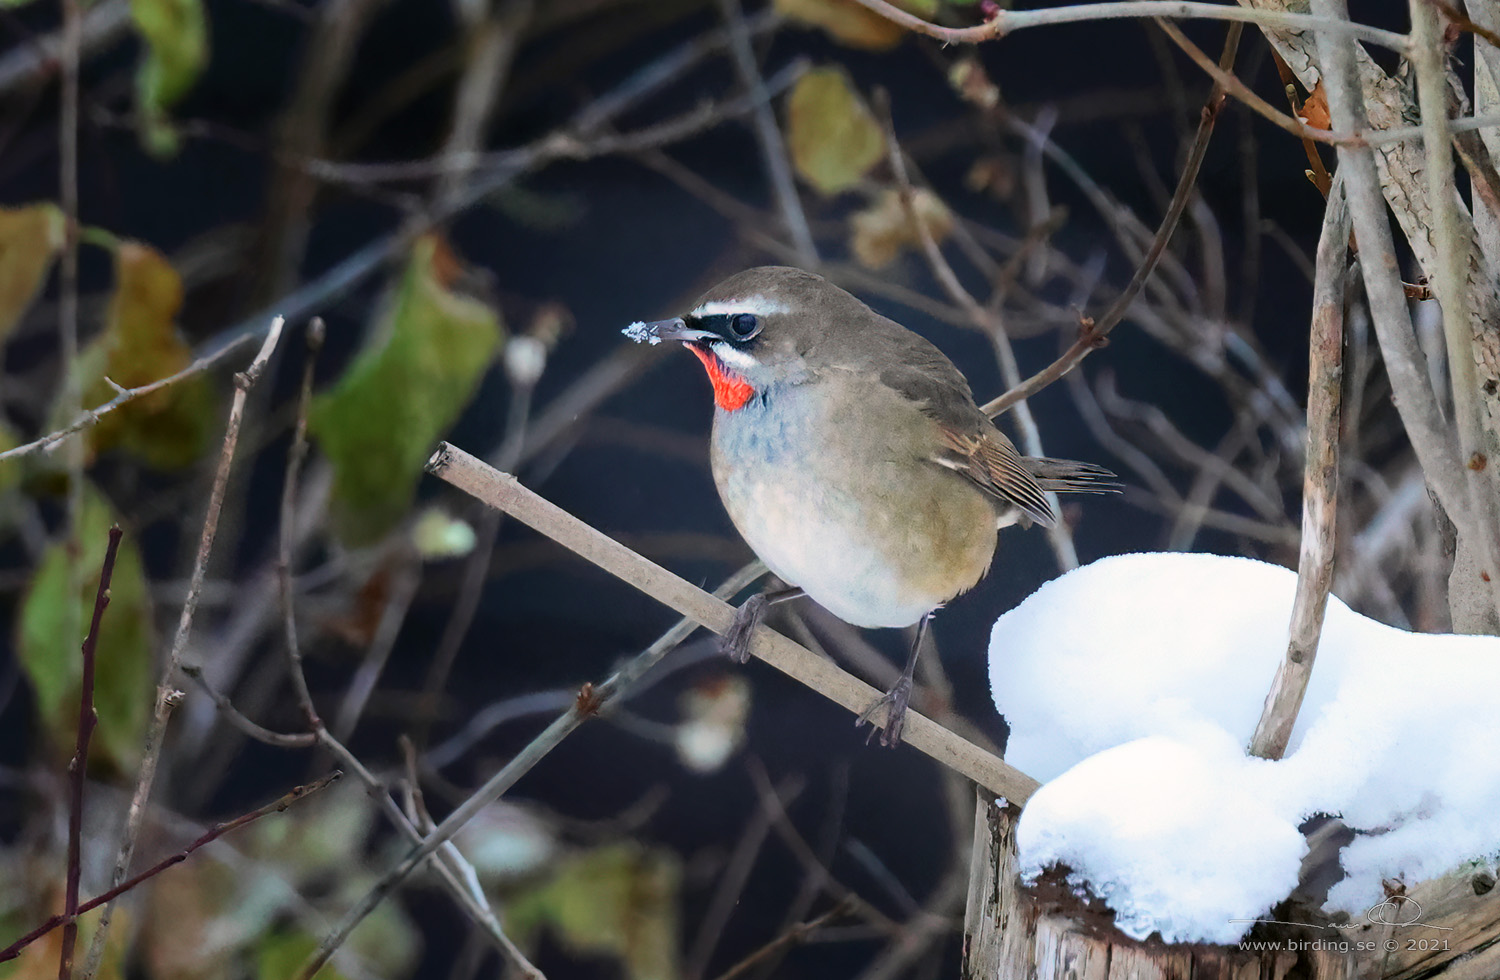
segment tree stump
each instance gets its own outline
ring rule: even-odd
[[[1020,884],[1014,838],[1018,808],[996,806],[991,795],[979,791],[970,886],[965,921],[962,974],[965,980],[1281,980],[1493,980],[1500,977],[1500,890],[1487,870],[1456,874],[1410,888],[1369,912],[1361,922],[1340,925],[1326,919],[1301,925],[1258,926],[1241,945],[1168,944],[1156,939],[1137,941],[1116,930],[1111,912],[1075,894],[1058,879],[1044,879],[1033,888]]]

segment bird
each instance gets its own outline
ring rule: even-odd
[[[1045,491],[1110,492],[1120,489],[1113,472],[1086,462],[1023,456],[976,403],[965,376],[936,346],[818,274],[787,266],[763,266],[740,272],[711,287],[686,314],[668,319],[630,324],[623,333],[641,343],[680,342],[703,363],[715,402],[710,449],[712,476],[729,517],[752,550],[788,588],[756,594],[739,607],[723,642],[724,653],[740,664],[748,660],[751,637],[770,605],[805,595],[851,625],[867,628],[919,627],[897,684],[855,721],[863,725],[887,708],[881,743],[892,747],[901,741],[918,656],[934,612],[981,580],[993,562],[999,529],[1012,524],[1052,526],[1057,521]]]

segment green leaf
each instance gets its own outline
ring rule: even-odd
[[[82,670],[81,646],[89,624],[110,525],[116,520],[106,499],[91,485],[85,491],[74,540],[51,544],[45,551],[24,598],[18,619],[19,662],[32,688],[42,726],[56,744],[71,747],[76,729]],[[138,549],[128,534],[120,546],[96,651],[95,705],[99,722],[92,744],[121,769],[130,770],[139,753],[152,703],[151,663],[152,633],[147,584]]]
[[[54,204],[42,203],[20,208],[0,208],[0,344],[5,339],[31,305],[47,280],[54,261],[64,242],[63,213]]]
[[[543,925],[564,946],[577,953],[607,956],[619,962],[630,980],[674,980],[679,975],[677,906],[681,872],[675,857],[663,851],[649,851],[635,844],[618,844],[601,847],[560,861],[551,877],[536,888],[515,898],[506,908],[506,927],[515,936],[529,937]]]
[[[207,63],[209,51],[208,24],[202,0],[131,0],[132,19],[145,44],[144,55],[136,75],[137,100],[142,122],[142,140],[148,151],[159,156],[175,153],[177,140],[166,111],[184,96],[196,82]]]
[[[106,377],[124,388],[135,387],[174,374],[191,364],[192,352],[173,323],[183,301],[183,287],[178,273],[162,255],[145,244],[125,241],[116,248],[116,288],[109,301],[106,328],[82,353],[78,363],[85,406],[98,406],[113,398],[116,391],[105,382]],[[138,399],[103,417],[89,432],[89,446],[94,453],[117,447],[133,454],[155,469],[172,469],[189,465],[202,454],[216,420],[212,387],[207,377],[200,373]]]
[[[446,243],[434,235],[415,241],[405,272],[385,306],[371,344],[364,348],[331,391],[315,399],[309,426],[334,469],[334,514],[340,535],[351,544],[370,543],[393,527],[410,508],[421,473],[437,439],[455,422],[472,397],[503,335],[497,311],[480,301],[453,291],[450,286],[462,270]]]
[[[827,67],[808,72],[801,77],[788,97],[787,132],[789,150],[795,167],[804,179],[824,195],[834,195],[855,185],[882,159],[885,151],[881,128],[868,108],[853,89],[841,68]]]

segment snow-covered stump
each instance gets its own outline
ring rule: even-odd
[[[1014,810],[998,806],[981,790],[977,803],[970,888],[965,918],[963,980],[1280,980],[1492,980],[1500,976],[1500,890],[1490,872],[1478,870],[1416,885],[1388,906],[1390,919],[1345,928],[1333,933],[1315,924],[1262,927],[1253,938],[1232,946],[1138,941],[1119,932],[1099,909],[1021,884],[1016,858]],[[1424,928],[1418,937],[1407,926],[1419,917]]]
[[[970,888],[965,917],[962,975],[965,980],[1237,980],[1282,980],[1299,960],[1296,954],[1282,951],[1245,952],[1235,948],[1136,941],[1115,929],[1103,914],[1081,908],[1065,909],[1061,903],[1022,885],[1016,860],[1014,810],[998,806],[981,790],[977,802]]]
[[[1380,624],[1330,597],[1316,663],[1286,755],[1272,761],[1245,751],[1286,646],[1297,576],[1284,568],[1244,559],[1180,553],[1106,558],[1060,577],[999,619],[991,636],[990,677],[996,705],[1011,727],[1006,760],[1042,781],[1021,813],[981,796],[965,937],[965,976],[974,980],[1167,978],[1295,978],[1299,980],[1495,980],[1500,977],[1500,750],[1500,638],[1411,633]]]

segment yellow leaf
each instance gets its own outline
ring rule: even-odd
[[[906,33],[905,28],[851,0],[775,0],[774,7],[779,14],[794,22],[823,29],[831,38],[847,46],[879,51],[887,50],[895,46]]]
[[[898,44],[907,32],[905,28],[852,0],[775,0],[774,7],[777,12],[794,22],[824,30],[832,39],[846,46],[878,51],[888,50]],[[937,0],[895,0],[895,5],[925,19],[930,19],[937,11]]]
[[[0,343],[20,320],[45,283],[54,261],[64,242],[64,223],[62,213],[54,204],[44,203],[14,209],[0,208]]]
[[[174,320],[183,303],[183,287],[177,272],[162,255],[147,245],[126,241],[116,250],[116,288],[109,301],[106,330],[84,352],[79,364],[84,377],[85,405],[98,406],[116,395],[104,377],[128,389],[177,373],[192,361],[192,351],[176,329]],[[116,447],[127,450],[154,468],[167,469],[188,465],[200,456],[214,421],[212,390],[206,377],[199,374],[138,399],[104,417],[89,433],[90,447],[96,452]]]
[[[860,264],[872,269],[880,269],[891,263],[905,247],[921,248],[921,241],[917,226],[909,217],[897,190],[887,189],[881,193],[874,204],[852,216],[851,248]],[[954,225],[953,215],[938,197],[924,187],[913,191],[913,209],[936,243],[941,242],[951,233]]]
[[[788,146],[794,165],[803,178],[824,195],[834,195],[853,186],[884,156],[884,140],[881,129],[871,112],[851,86],[843,71],[835,66],[813,70],[803,75],[789,95],[787,111]]]

